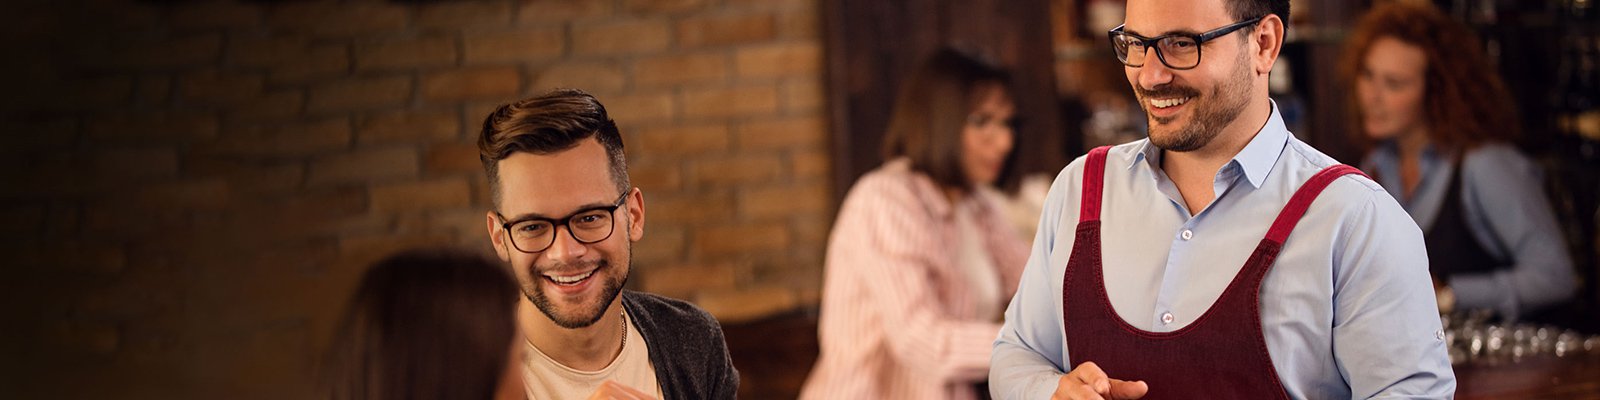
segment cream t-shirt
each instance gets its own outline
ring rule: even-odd
[[[528,399],[550,400],[569,399],[585,399],[595,392],[604,381],[612,380],[645,393],[654,393],[657,399],[664,398],[657,380],[654,367],[649,358],[648,346],[629,318],[625,316],[628,320],[626,332],[627,337],[621,352],[609,365],[597,371],[581,371],[558,363],[530,343],[526,344],[530,350],[525,360],[524,382]]]

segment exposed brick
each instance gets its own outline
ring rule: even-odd
[[[695,89],[682,91],[683,113],[686,117],[711,118],[764,115],[775,113],[777,109],[778,97],[776,88],[771,86],[746,86],[742,87]]]
[[[781,160],[775,157],[752,154],[744,154],[737,157],[717,159],[705,159],[692,161],[693,174],[697,182],[715,184],[733,184],[763,182],[781,177],[783,170],[783,164]]]
[[[643,291],[675,298],[691,298],[695,293],[707,291],[721,291],[734,289],[739,269],[733,264],[724,262],[704,265],[664,265],[648,267],[634,273],[642,277]]]
[[[408,69],[453,65],[456,60],[456,44],[453,38],[438,36],[428,36],[428,37],[387,40],[373,43],[355,45],[355,63],[357,71],[389,70]]]
[[[410,9],[405,5],[382,2],[319,3],[278,3],[272,7],[269,17],[269,23],[279,30],[323,36],[352,36],[397,31],[405,28],[409,19]]]
[[[351,63],[349,53],[345,45],[335,44],[314,46],[296,62],[283,65],[273,68],[269,79],[274,83],[285,84],[301,83],[324,78],[342,76],[347,73]]]
[[[200,178],[219,178],[227,181],[231,192],[241,198],[259,198],[263,196],[283,195],[299,190],[304,181],[305,171],[304,163],[299,161],[266,161],[221,154],[193,155],[184,160],[186,174]]]
[[[580,88],[586,91],[596,92],[619,91],[627,85],[628,75],[614,63],[608,62],[562,62],[545,68],[536,72],[533,85],[534,91],[538,92],[558,88]]]
[[[170,100],[173,89],[173,83],[174,79],[168,76],[160,75],[155,76],[147,76],[139,78],[136,82],[133,95],[135,104],[142,106],[166,106]]]
[[[272,37],[250,36],[240,36],[230,38],[228,43],[227,56],[228,63],[234,66],[259,68],[277,66],[292,63],[292,60],[304,57],[311,47],[306,38],[295,36],[276,36]]]
[[[156,207],[165,207],[185,209],[193,208],[210,209],[220,209],[227,206],[229,199],[228,184],[222,180],[209,179],[211,180],[188,181],[154,185],[142,187],[126,200],[133,206]]]
[[[118,67],[136,69],[160,69],[213,64],[220,57],[222,41],[222,36],[215,34],[202,34],[169,40],[128,43],[114,46],[113,51],[108,54],[93,52],[84,55],[85,59],[81,60],[85,65],[104,67]]]
[[[341,117],[280,125],[249,125],[231,129],[221,139],[207,149],[215,153],[239,156],[268,157],[281,157],[310,155],[348,148],[352,136],[349,119]]]
[[[651,193],[676,191],[682,187],[682,174],[678,163],[674,162],[662,163],[651,163],[637,162],[638,158],[629,156],[630,181],[635,186],[647,190],[647,194]]]
[[[785,82],[781,85],[781,98],[784,111],[792,114],[803,113],[818,113],[822,110],[825,95],[821,83],[814,79],[796,79]]]
[[[735,57],[735,68],[737,75],[743,78],[813,77],[820,75],[821,65],[821,47],[814,43],[791,43],[739,49]]]
[[[644,86],[661,86],[724,81],[729,74],[729,60],[724,54],[719,53],[674,55],[641,59],[634,66],[634,78],[637,85]]]
[[[263,21],[263,6],[257,4],[237,2],[207,2],[205,3],[186,3],[173,8],[169,16],[169,23],[172,27],[182,29],[208,29],[239,30],[255,28]]]
[[[479,150],[476,143],[441,143],[429,146],[426,154],[425,165],[425,170],[433,174],[461,172],[466,173],[482,173],[482,164],[479,157]]]
[[[523,30],[467,33],[463,40],[465,44],[464,59],[468,65],[537,61],[551,59],[561,56],[565,50],[566,45],[564,31],[558,28],[534,28]]]
[[[669,92],[633,92],[628,94],[608,95],[596,95],[602,104],[606,105],[609,115],[621,124],[632,124],[657,121],[669,119],[673,116],[676,103],[673,95]]]
[[[356,133],[357,143],[363,145],[386,144],[413,142],[428,142],[450,140],[458,136],[460,128],[460,112],[453,109],[430,109],[428,110],[407,110],[370,115],[358,120]]]
[[[683,227],[663,224],[647,224],[648,226],[642,239],[634,244],[632,257],[635,268],[643,268],[648,269],[658,265],[674,264],[680,262],[687,257],[686,246],[687,240]],[[649,213],[654,211],[649,199],[650,194],[646,193],[646,207]],[[653,222],[653,213],[646,219]]]
[[[401,105],[408,100],[412,92],[412,82],[409,77],[401,76],[342,80],[313,87],[309,95],[308,111],[314,113],[325,113]]]
[[[178,166],[177,152],[171,147],[147,147],[145,148],[128,148],[98,151],[90,159],[95,178],[108,180],[135,181],[154,178],[169,178],[177,176]]]
[[[816,5],[807,5],[804,9],[790,10],[778,13],[778,34],[779,38],[796,39],[804,39],[815,40],[820,37],[821,25],[815,10]]]
[[[596,23],[575,24],[572,29],[574,52],[580,54],[620,54],[652,52],[666,49],[671,39],[670,25],[665,20],[625,20]]]
[[[231,108],[225,115],[231,121],[270,121],[291,119],[300,116],[305,106],[305,100],[306,96],[303,90],[296,89],[269,92],[257,98]]]
[[[313,160],[310,165],[308,184],[315,185],[370,182],[414,177],[418,175],[419,163],[417,152],[412,148],[388,148],[384,149],[359,150],[354,152],[326,156]]]
[[[403,183],[374,186],[370,191],[371,198],[369,202],[370,208],[373,212],[408,211],[465,207],[470,203],[470,192],[465,178],[449,178],[429,181]]]
[[[792,289],[781,287],[756,287],[730,290],[703,292],[695,297],[695,303],[710,313],[723,324],[737,323],[792,310],[799,306],[796,295]]]
[[[732,9],[745,9],[778,10],[789,11],[809,9],[815,7],[817,2],[814,0],[727,0],[723,6]]]
[[[778,119],[764,119],[747,122],[739,125],[738,142],[740,148],[746,150],[807,149],[819,149],[826,145],[827,134],[823,120],[818,116]]]
[[[51,353],[74,357],[83,357],[87,355],[108,355],[113,354],[120,348],[120,334],[114,324],[103,322],[71,321],[57,321],[44,324],[38,337],[46,348],[52,349]]]
[[[631,13],[646,14],[680,13],[697,10],[706,6],[708,0],[624,0],[624,10]]]
[[[774,16],[769,13],[755,13],[753,14],[735,14],[688,18],[677,23],[677,33],[678,45],[684,47],[721,46],[761,42],[773,39],[776,33]]]
[[[710,191],[672,196],[660,193],[653,195],[647,194],[646,203],[646,222],[658,222],[671,226],[703,223],[709,221],[726,221],[733,217],[735,204],[732,197],[726,193]]]
[[[215,137],[218,131],[218,122],[216,117],[207,114],[169,113],[164,112],[144,114],[117,114],[92,120],[87,124],[86,134],[89,140],[100,142],[104,141],[122,143],[140,143],[203,140]]]
[[[71,146],[78,139],[80,123],[76,119],[62,118],[45,118],[26,120],[14,118],[0,118],[0,132],[7,132],[0,137],[0,153],[12,151],[34,151],[58,149]]]
[[[106,244],[102,241],[89,242],[69,241],[71,240],[43,246],[30,246],[13,253],[13,261],[27,269],[56,272],[72,272],[77,273],[86,272],[105,275],[114,275],[124,271],[128,263],[128,256],[122,247]]]
[[[637,136],[640,151],[650,157],[694,155],[710,152],[723,152],[729,147],[730,137],[728,126],[723,124],[703,124],[698,125],[639,129]]]
[[[556,0],[522,0],[520,4],[517,17],[517,22],[524,25],[600,17],[610,15],[612,11],[612,1]]]
[[[214,70],[185,75],[180,82],[180,92],[184,100],[192,104],[203,105],[226,105],[242,103],[259,97],[263,91],[264,79],[260,74],[244,73],[220,72]]]
[[[793,216],[820,215],[826,210],[831,198],[822,181],[813,181],[809,183],[778,187],[742,189],[739,198],[739,206],[741,214],[748,218],[758,219]]]
[[[511,12],[511,1],[474,1],[472,2],[455,2],[427,3],[419,8],[415,22],[417,26],[424,28],[443,29],[470,28],[474,29],[500,27],[509,25],[513,16]]]
[[[813,151],[802,151],[793,154],[791,158],[794,174],[796,179],[806,179],[827,177],[831,170],[832,160],[826,151],[815,150]]]
[[[517,94],[522,84],[522,75],[518,69],[513,67],[490,67],[484,68],[465,69],[432,73],[422,77],[421,94],[424,99],[443,102],[471,99],[507,99]]]

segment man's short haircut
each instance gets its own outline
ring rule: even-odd
[[[1290,12],[1290,0],[1226,0],[1226,8],[1233,20],[1238,21],[1269,15],[1276,15],[1281,19],[1286,31],[1289,24]],[[1245,29],[1254,29],[1253,25]]]
[[[478,142],[481,161],[487,174],[495,209],[499,211],[502,200],[502,192],[497,163],[517,152],[526,152],[538,155],[550,154],[574,148],[582,141],[593,137],[604,147],[608,156],[610,176],[618,190],[619,194],[632,188],[628,176],[623,142],[615,122],[610,119],[604,106],[592,95],[577,89],[558,89],[544,94],[500,106],[484,120]]]

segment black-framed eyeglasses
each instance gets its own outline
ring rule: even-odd
[[[612,205],[587,208],[558,219],[531,217],[515,221],[505,222],[506,218],[497,211],[496,215],[503,221],[502,226],[515,249],[525,253],[537,253],[548,249],[555,241],[557,227],[565,226],[572,237],[580,243],[590,244],[606,240],[614,233],[614,213],[625,203],[630,190],[623,193]]]
[[[1266,17],[1262,16],[1242,21],[1199,34],[1189,33],[1172,33],[1151,38],[1125,32],[1125,24],[1108,31],[1108,37],[1119,61],[1130,67],[1140,67],[1144,65],[1145,55],[1150,48],[1154,48],[1159,60],[1170,69],[1183,70],[1195,68],[1201,60],[1201,47],[1206,42],[1260,22]]]

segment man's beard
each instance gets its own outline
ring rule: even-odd
[[[1230,79],[1214,87],[1209,95],[1201,97],[1199,91],[1192,88],[1165,84],[1149,90],[1134,85],[1141,106],[1147,114],[1151,144],[1166,151],[1187,152],[1201,149],[1222,133],[1223,128],[1234,121],[1242,112],[1248,103],[1248,94],[1251,84],[1247,58],[1243,52]],[[1166,98],[1179,98],[1188,97],[1194,106],[1190,123],[1166,134],[1156,134],[1162,124],[1171,123],[1176,117],[1155,117],[1150,111],[1148,99],[1153,97]]]
[[[590,279],[604,279],[602,288],[601,301],[593,305],[573,304],[574,309],[566,314],[561,314],[557,308],[544,293],[544,285],[536,280],[547,279],[535,269],[533,273],[534,283],[523,288],[524,296],[557,325],[566,329],[576,329],[590,326],[600,320],[611,303],[618,297],[625,286],[628,278],[626,273],[612,275],[614,266],[607,258],[594,262],[599,265]],[[628,250],[631,260],[631,245]]]

